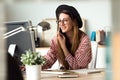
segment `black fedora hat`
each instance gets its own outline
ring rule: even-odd
[[[63,4],[63,5],[58,6],[56,10],[56,18],[58,19],[60,13],[64,12],[62,11],[67,11],[68,12],[75,18],[76,18],[78,24],[78,28],[81,28],[83,24],[82,21],[82,20],[79,13],[78,12],[73,6],[71,6]]]

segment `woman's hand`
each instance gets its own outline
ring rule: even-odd
[[[66,47],[66,39],[64,35],[59,32],[57,34],[57,38],[63,51],[65,56],[67,56],[69,53],[68,49]]]
[[[57,38],[59,42],[62,49],[64,49],[66,42],[65,36],[59,32],[57,34]]]

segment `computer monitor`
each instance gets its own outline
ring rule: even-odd
[[[31,21],[14,21],[10,22],[6,22],[5,25],[6,29],[6,33],[16,29],[20,27],[24,27],[25,31],[22,31],[11,36],[7,38],[6,39],[6,48],[8,52],[8,48],[9,49],[11,44],[15,44],[16,45],[15,50],[13,56],[18,62],[19,66],[20,65],[22,64],[20,60],[21,54],[25,53],[26,50],[31,49],[33,51],[35,51],[35,45],[34,38],[33,34],[31,30],[28,29],[31,28],[32,24],[31,25]],[[13,48],[12,51],[14,50]]]

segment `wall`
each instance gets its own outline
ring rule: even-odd
[[[51,2],[49,1],[40,1],[32,2],[34,1],[30,2],[15,2],[10,4],[6,7],[7,17],[7,21],[22,20],[32,20],[33,24],[33,25],[37,25],[42,19],[49,18],[55,18],[55,10],[58,5],[64,3],[62,4],[66,3],[71,5],[75,7],[79,12],[81,16],[82,17],[86,19],[87,27],[88,28],[87,31],[90,36],[91,32],[91,31],[101,29],[106,29],[110,28],[111,24],[112,26],[111,11],[111,1],[109,0],[90,0],[72,1],[72,0],[68,2],[69,1],[58,1],[52,0]]]
[[[5,46],[5,40],[3,38],[3,34],[5,30],[5,28],[4,28],[2,23],[3,23],[5,19],[5,15],[3,14],[5,14],[4,9],[4,5],[1,1],[0,3],[0,80],[6,80],[6,59]]]

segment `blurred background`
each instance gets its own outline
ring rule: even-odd
[[[5,40],[2,39],[2,36],[5,30],[3,22],[14,21],[16,21],[31,20],[33,26],[37,26],[40,22],[46,19],[55,19],[55,10],[58,5],[62,4],[66,4],[73,5],[79,12],[82,18],[86,19],[85,20],[86,33],[91,37],[91,34],[93,31],[102,30],[106,31],[111,33],[111,34],[106,40],[107,44],[106,57],[106,66],[108,70],[111,70],[111,72],[108,72],[107,75],[106,79],[109,80],[120,80],[120,75],[119,77],[120,71],[120,47],[119,49],[120,41],[120,8],[119,10],[120,4],[120,0],[63,0],[50,0],[52,1],[46,0],[0,0],[0,45],[1,43],[0,50],[0,65],[1,63],[0,70],[0,80],[5,80],[6,78],[6,63],[5,59],[6,54],[5,47]]]

